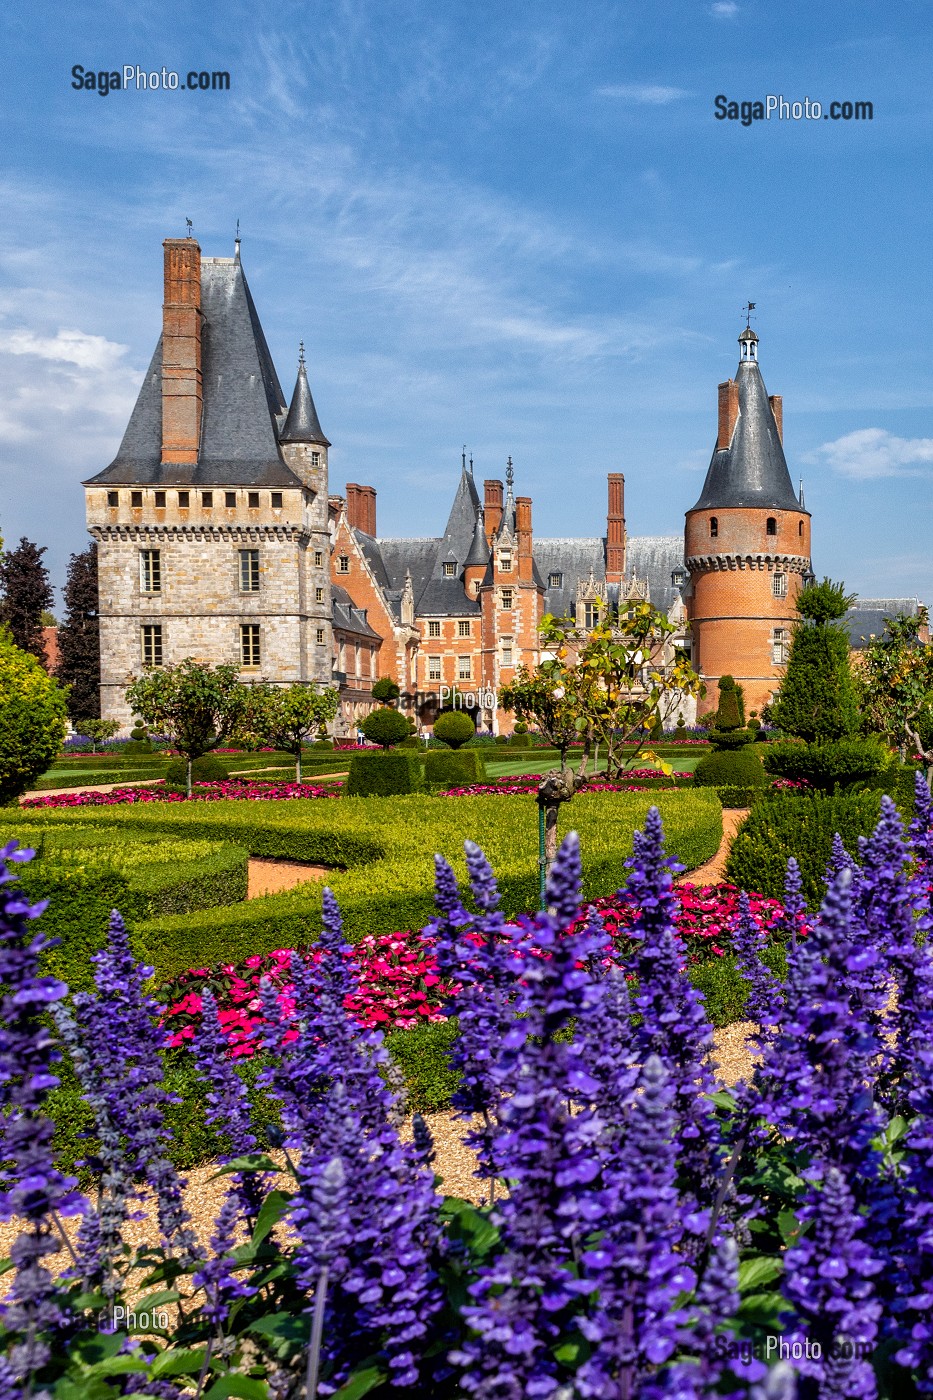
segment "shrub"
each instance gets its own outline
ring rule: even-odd
[[[191,783],[206,782],[221,782],[229,780],[229,770],[226,764],[214,755],[206,754],[193,760],[191,766]],[[186,790],[187,772],[186,760],[174,760],[167,767],[165,777],[168,785],[181,790]]]
[[[386,676],[378,679],[372,686],[372,692],[373,698],[383,703],[397,700],[401,693],[399,684],[392,677]]]
[[[499,734],[495,736],[495,743],[498,745],[505,745],[509,743],[509,736],[504,734]]]
[[[334,742],[330,739],[318,739],[309,746],[311,751],[324,751],[333,752],[334,748]]]
[[[532,745],[531,735],[526,731],[519,731],[516,729],[509,740],[509,747],[514,749],[525,748],[530,748]]]
[[[0,805],[9,805],[28,789],[31,783],[48,769],[60,753],[67,729],[66,695],[35,658],[16,646],[8,629],[4,625],[0,630]]]
[[[737,750],[754,741],[755,732],[749,728],[739,728],[730,730],[714,729],[710,730],[708,735],[710,743],[716,751],[726,751]]]
[[[395,746],[410,735],[411,729],[409,720],[397,710],[389,707],[381,707],[374,710],[358,723],[358,728],[365,738],[385,749]]]
[[[355,753],[351,759],[346,789],[349,796],[388,796],[422,791],[424,787],[424,762],[420,755],[411,751],[397,750],[391,753]]]
[[[481,752],[476,749],[463,748],[458,751],[438,752],[428,753],[425,758],[425,774],[429,787],[455,787],[483,781],[486,777],[486,769]]]
[[[744,693],[741,687],[732,676],[727,674],[720,677],[718,688],[719,692],[719,704],[715,714],[713,727],[718,730],[731,731],[742,729],[745,725],[744,706]]]
[[[768,791],[767,787],[757,786],[740,787],[738,786],[716,787],[716,793],[724,809],[740,809],[749,808],[765,797]]]
[[[891,757],[881,741],[875,737],[860,738],[856,737],[819,743],[802,743],[790,741],[770,743],[763,757],[764,768],[772,775],[799,781],[803,779],[819,790],[830,791],[880,775],[889,765]]]
[[[697,786],[716,787],[757,787],[766,786],[767,778],[757,751],[750,746],[744,745],[735,751],[714,751],[701,758],[694,771],[694,781]]]
[[[844,616],[849,601],[841,587],[824,580],[823,584],[802,589],[796,604],[802,619],[794,629],[789,660],[778,698],[771,703],[771,719],[785,733],[807,740],[831,740],[858,733],[859,717],[856,690],[851,670],[849,640],[846,631],[832,619]]]
[[[811,908],[818,908],[825,892],[825,873],[831,857],[834,834],[839,833],[847,850],[857,854],[858,837],[869,834],[877,823],[880,809],[880,794],[876,792],[853,792],[828,795],[771,794],[757,803],[733,841],[726,868],[727,878],[742,887],[775,898],[782,897],[787,859],[794,855],[800,867],[805,898]]]
[[[445,742],[454,750],[458,749],[469,740],[475,737],[475,726],[468,714],[461,710],[453,710],[440,713],[434,723],[433,730],[435,737]]]

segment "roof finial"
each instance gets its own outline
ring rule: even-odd
[[[471,451],[469,459],[469,466],[471,477],[473,474],[473,457]]]
[[[193,237],[193,224],[191,219],[186,217],[186,237],[190,239]]]
[[[299,341],[299,369],[305,365],[305,352],[303,339]]]
[[[239,262],[240,256],[240,247],[241,243],[240,234],[240,222],[238,218],[236,222],[235,247],[235,260]]]
[[[464,474],[466,471],[466,446],[464,443],[462,450],[462,470]]]
[[[513,486],[514,478],[514,473],[512,459],[510,455],[507,460],[506,482],[509,487]]]

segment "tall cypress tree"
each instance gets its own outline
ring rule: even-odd
[[[96,542],[92,542],[83,552],[71,555],[63,596],[67,613],[58,633],[60,658],[56,673],[59,680],[71,686],[68,701],[69,716],[74,721],[100,717],[100,645],[98,613],[98,558]]]
[[[848,635],[839,622],[853,601],[852,595],[846,595],[844,585],[825,580],[820,584],[814,584],[801,590],[797,600],[797,608],[801,618],[793,632],[790,655],[778,698],[772,705],[772,719],[785,732],[808,741],[833,740],[858,733],[860,721],[856,690],[850,664]]]
[[[0,591],[2,595],[0,617],[8,626],[16,645],[36,658],[46,667],[47,663],[42,633],[42,614],[52,607],[53,594],[47,570],[41,559],[47,550],[22,537],[18,547],[0,557]]]

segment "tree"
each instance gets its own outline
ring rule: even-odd
[[[357,727],[367,739],[388,749],[407,737],[411,732],[411,725],[409,720],[397,710],[389,707],[381,707],[374,710],[358,723]]]
[[[666,713],[674,696],[700,693],[701,681],[681,652],[667,656],[667,641],[675,629],[673,623],[646,601],[627,604],[623,613],[605,611],[600,622],[587,633],[570,619],[545,615],[539,627],[545,657],[533,671],[521,666],[514,681],[500,692],[500,706],[531,722],[560,752],[560,768],[543,776],[536,798],[545,815],[545,858],[548,870],[556,855],[558,808],[588,781],[587,769],[594,742],[604,746],[609,777],[645,759],[653,760],[664,773],[671,769],[645,747],[657,719]],[[583,740],[582,760],[574,773],[567,758],[572,742]],[[621,749],[634,743],[634,749],[625,757]]]
[[[116,735],[121,727],[119,721],[99,718],[85,718],[74,722],[77,732],[90,739],[92,744],[92,752],[96,752],[97,745]]]
[[[68,701],[69,714],[74,724],[78,718],[96,718],[100,716],[100,645],[98,611],[98,555],[96,542],[92,542],[84,551],[71,555],[66,582],[63,592],[66,614],[58,633],[59,663],[56,672],[58,679],[70,686]]]
[[[916,616],[899,616],[888,620],[885,633],[879,637],[872,637],[865,651],[858,678],[859,697],[862,710],[870,725],[899,747],[910,746],[924,762],[928,787],[933,779],[933,645],[921,641],[919,633],[928,623],[928,610],[922,606]]]
[[[23,650],[36,657],[44,666],[47,662],[42,635],[42,614],[52,606],[53,594],[46,568],[41,559],[47,548],[38,546],[23,537],[16,549],[0,557],[0,587],[3,597],[0,619],[9,626],[14,643]]]
[[[167,736],[186,759],[186,793],[191,796],[191,764],[194,759],[212,750],[236,732],[247,712],[248,688],[239,680],[239,668],[231,663],[213,667],[188,657],[176,665],[151,669],[128,687],[125,693],[127,702],[149,727]]]
[[[391,677],[386,676],[377,680],[372,687],[373,698],[383,703],[389,704],[399,699],[401,692],[398,683]]]
[[[317,693],[311,685],[297,683],[287,687],[278,687],[264,684],[251,687],[245,726],[257,740],[289,753],[295,758],[296,782],[302,782],[301,761],[302,746],[310,734],[318,731],[335,717],[339,706],[339,690],[333,687]]]
[[[32,655],[17,647],[8,628],[0,626],[0,805],[10,805],[46,770],[60,753],[67,729],[66,694]]]
[[[772,721],[785,732],[808,741],[830,740],[856,734],[860,724],[857,696],[849,658],[850,647],[847,633],[838,621],[853,602],[853,596],[845,593],[844,585],[824,579],[823,583],[810,585],[801,590],[796,603],[800,618],[793,631],[790,655],[778,697],[771,705]]]
[[[729,732],[743,728],[745,723],[744,704],[744,691],[731,675],[722,675],[719,681],[719,705],[713,717],[714,728]]]
[[[470,716],[461,710],[449,710],[439,714],[433,726],[434,737],[448,744],[450,748],[456,750],[475,736],[476,728]]]

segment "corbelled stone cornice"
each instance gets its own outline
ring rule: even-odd
[[[805,557],[787,554],[758,553],[754,554],[722,553],[689,556],[685,561],[685,566],[691,573],[712,571],[749,570],[783,571],[804,574],[810,570],[810,560]]]

